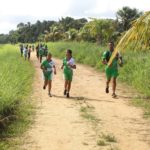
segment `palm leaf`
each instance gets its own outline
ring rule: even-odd
[[[115,57],[118,51],[118,50],[123,51],[125,51],[130,45],[130,49],[134,50],[132,51],[141,50],[149,50],[150,48],[150,11],[149,11],[135,21],[133,22],[132,26],[125,34],[118,43],[108,63],[108,65],[110,65]]]

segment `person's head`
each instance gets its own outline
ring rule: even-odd
[[[47,58],[47,60],[51,60],[52,56],[52,54],[50,53],[48,53]]]
[[[109,50],[112,51],[114,50],[114,42],[110,41],[112,42],[109,42]]]
[[[72,56],[72,50],[68,49],[66,51],[66,56],[67,58],[71,58]]]

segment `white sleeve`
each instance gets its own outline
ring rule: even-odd
[[[54,67],[55,66],[55,62],[53,60],[52,62],[52,66]]]
[[[72,65],[75,65],[75,60],[72,58],[69,63]]]

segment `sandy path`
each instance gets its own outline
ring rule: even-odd
[[[104,94],[105,82],[104,76],[98,73],[94,69],[82,65],[78,65],[74,77],[71,94],[72,98],[68,99],[63,97],[63,82],[62,71],[59,69],[61,65],[61,60],[55,60],[57,67],[57,74],[54,78],[52,93],[54,95],[51,99],[47,94],[47,91],[42,90],[43,81],[42,80],[41,70],[39,69],[39,65],[40,65],[33,53],[32,60],[33,64],[36,69],[36,75],[34,81],[34,89],[32,97],[37,103],[37,110],[35,118],[35,122],[30,130],[26,134],[23,138],[24,142],[22,149],[29,150],[105,150],[109,150],[111,146],[116,148],[112,148],[115,150],[118,148],[121,150],[150,150],[150,121],[142,119],[142,111],[139,109],[128,105],[128,96],[132,94],[127,90],[123,90],[123,87],[119,85],[118,88],[118,95],[122,95],[117,99],[112,99],[110,95]],[[94,129],[91,123],[90,123],[80,116],[80,104],[84,104],[85,103],[94,107],[94,113],[100,120],[100,122],[97,122],[97,130]],[[107,134],[113,134],[118,141],[114,144],[110,144],[107,146],[98,146],[96,140],[98,135],[102,133]]]

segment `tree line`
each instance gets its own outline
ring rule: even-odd
[[[100,44],[105,43],[110,39],[115,41],[120,36],[126,31],[129,29],[133,21],[142,15],[142,12],[134,8],[133,9],[128,7],[123,7],[123,8],[117,11],[116,14],[116,19],[101,19],[89,18],[89,20],[85,19],[87,18],[76,19],[69,17],[62,18],[58,21],[42,21],[42,22],[38,20],[36,23],[32,24],[30,22],[26,23],[19,23],[16,30],[12,30],[7,34],[0,34],[0,43],[10,43],[14,44],[19,42],[22,43],[26,43],[43,42],[64,40],[65,41],[72,41],[74,40],[79,41],[83,41],[96,42]]]

